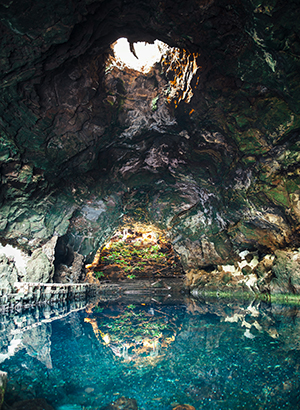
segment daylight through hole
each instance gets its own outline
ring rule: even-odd
[[[114,52],[115,58],[114,64],[121,68],[127,67],[127,68],[136,70],[141,72],[146,73],[150,71],[154,64],[159,62],[162,56],[170,47],[164,43],[156,39],[153,44],[145,42],[140,42],[130,43],[126,38],[122,37],[115,42],[112,46]]]

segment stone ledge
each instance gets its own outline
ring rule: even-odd
[[[136,298],[136,295],[167,295],[170,293],[180,293],[183,289],[184,278],[164,278],[156,281],[146,280],[135,280],[137,281],[128,280],[114,283],[110,282],[103,282],[98,284],[82,283],[67,283],[69,284],[56,283],[15,282],[13,292],[8,288],[0,288],[0,312],[13,311],[21,311],[35,306],[44,305],[50,305],[67,302],[73,300],[84,300],[97,295],[103,297],[108,300],[112,299],[114,300],[124,296]]]
[[[38,305],[55,303],[60,302],[65,302],[69,300],[76,300],[85,299],[95,291],[95,286],[84,283],[71,284],[51,283],[18,282],[16,282],[12,293],[9,288],[0,288],[0,311],[16,310],[20,310]]]

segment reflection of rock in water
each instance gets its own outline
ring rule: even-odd
[[[79,316],[78,316],[77,312],[74,312],[69,315],[68,323],[69,322],[72,332],[73,337],[76,338],[82,336],[83,332],[82,327]]]
[[[50,306],[39,307],[12,315],[8,313],[0,315],[0,364],[14,356],[22,348],[27,347],[28,353],[33,357],[39,360],[48,367],[52,368],[51,362],[50,349],[51,344],[50,340],[51,332],[51,327],[50,322],[55,321],[70,316],[70,322],[74,336],[77,337],[83,333],[80,326],[78,316],[74,313],[86,307],[86,301],[71,301],[71,303],[65,304],[66,303],[58,304],[51,309]]]
[[[35,358],[45,365],[48,369],[52,369],[51,348],[51,340],[50,340],[52,332],[52,325],[43,323],[39,327],[28,330],[23,336],[22,343],[26,347],[27,353],[31,356]]]
[[[101,308],[98,304],[94,309],[93,313],[90,307],[86,313],[94,315],[90,317],[85,318],[85,322],[91,325],[98,340],[109,347],[115,355],[125,361],[140,366],[155,365],[164,357],[169,346],[174,340],[180,326],[180,318],[183,307],[174,306],[170,307],[166,306],[147,305],[143,302],[140,306],[132,305],[120,305],[111,307],[104,305]]]

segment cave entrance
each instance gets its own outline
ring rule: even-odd
[[[154,64],[160,62],[162,55],[166,53],[167,50],[171,49],[171,47],[164,43],[156,39],[153,43],[141,42],[130,43],[126,38],[119,38],[116,42],[111,45],[112,49],[114,53],[114,58],[110,58],[107,66],[115,66],[121,69],[127,68],[146,73],[150,71]]]
[[[119,228],[110,240],[97,250],[93,263],[86,266],[87,270],[87,281],[94,283],[108,280],[114,282],[122,280],[145,279],[157,280],[163,278],[173,278],[183,275],[183,271],[179,258],[175,252],[172,245],[163,231],[152,225],[140,223],[128,223]]]

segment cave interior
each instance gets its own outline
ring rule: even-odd
[[[163,232],[166,244],[176,257],[187,287],[237,288],[260,293],[300,293],[299,223],[300,219],[300,60],[299,1],[268,0],[262,3],[257,0],[188,0],[184,2],[165,0],[83,0],[42,2],[1,0],[0,5],[0,84],[1,88],[0,109],[0,232],[2,250],[9,244],[26,254],[27,268],[19,271],[14,260],[0,253],[0,285],[5,288],[17,281],[73,283],[95,278],[96,257],[106,244],[127,226],[144,225]],[[160,60],[146,73],[116,63],[112,45],[122,37],[127,38],[133,55],[137,41],[153,44],[157,39],[166,45]]]

